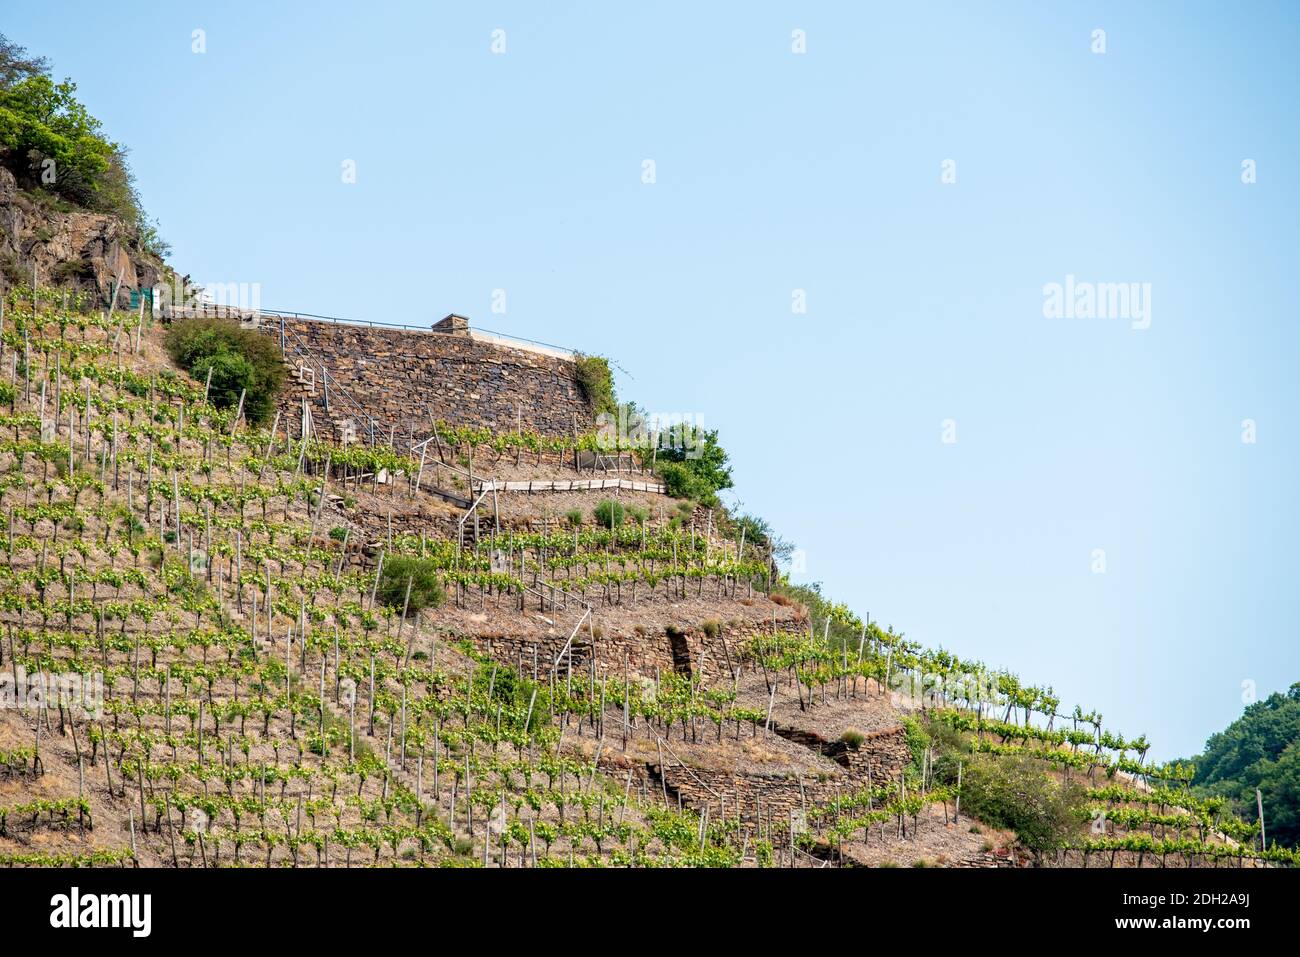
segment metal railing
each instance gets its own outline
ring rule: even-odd
[[[281,322],[279,332],[281,350],[287,359],[291,350],[301,359],[318,366],[321,371],[324,408],[327,415],[331,414],[330,403],[330,373],[325,363],[311,352],[308,346],[303,342]],[[369,444],[373,447],[375,443],[375,421],[365,408],[335,377],[334,388],[336,393],[342,396],[360,418],[367,422]]]
[[[238,318],[245,321],[255,321],[259,315],[317,321],[371,328],[389,329],[441,335],[451,334],[434,330],[431,325],[418,325],[370,320],[260,307],[256,309],[245,309],[235,306],[202,302],[193,306],[171,307],[163,306],[164,314],[224,317]],[[569,358],[579,355],[580,351],[556,344],[479,327],[468,328],[469,338],[475,339],[474,333],[485,333],[475,341],[491,344],[495,339],[508,346],[512,343],[528,346],[538,347],[560,353]]]
[[[282,318],[294,318],[376,328],[410,331],[440,335],[450,334],[436,331],[430,326],[395,323],[264,308],[259,308],[258,312]],[[546,342],[479,327],[472,327],[468,330],[471,339],[475,332],[480,332],[497,339],[539,347],[564,353],[571,357],[578,354],[578,350]],[[492,339],[479,339],[478,341],[491,343]]]

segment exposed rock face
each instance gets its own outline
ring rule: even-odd
[[[128,303],[131,291],[154,286],[160,279],[159,265],[139,249],[138,236],[112,215],[86,212],[59,212],[46,209],[21,193],[11,172],[0,167],[0,272],[5,286],[31,282],[34,264],[39,284],[66,286],[93,293],[105,305],[116,282],[119,292],[119,304]]]

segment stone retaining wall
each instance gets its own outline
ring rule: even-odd
[[[874,783],[897,777],[898,773],[912,761],[912,754],[906,740],[906,730],[903,726],[865,734],[863,743],[857,748],[851,748],[838,741],[832,744],[823,751],[847,769],[850,774],[865,784],[869,773]]]
[[[717,637],[711,637],[701,629],[682,629],[676,642],[665,633],[648,631],[644,635],[603,633],[594,642],[597,676],[622,678],[623,672],[646,679],[681,671],[702,677],[709,683],[728,680],[726,639],[734,656],[739,643],[756,633],[772,630],[770,622],[752,624],[739,630],[724,625]],[[504,664],[516,664],[521,658],[530,668],[536,645],[540,674],[546,674],[550,665],[561,652],[573,625],[569,623],[563,633],[538,639],[505,635],[491,635],[492,656]],[[584,675],[593,652],[592,638],[585,624],[574,640],[575,669],[580,666]],[[528,596],[529,610],[535,612],[540,604],[537,596],[530,592]],[[576,622],[577,606],[571,604],[567,621]],[[485,651],[488,638],[482,635],[476,641]],[[596,605],[597,622],[601,608]]]
[[[835,761],[865,788],[868,778],[875,784],[894,777],[912,761],[912,754],[906,740],[906,730],[903,726],[865,733],[861,744],[857,748],[850,747],[841,740],[828,740],[813,731],[774,723],[772,728],[783,737],[818,752]]]
[[[325,409],[325,385],[319,364],[314,366],[314,388],[292,387],[284,391],[279,402],[284,421],[300,428],[303,397],[309,398],[315,430],[335,440],[342,438],[342,423],[351,418],[358,442],[369,440],[366,416],[374,417],[376,435],[386,442],[391,431],[404,442],[409,435],[428,437],[432,418],[453,424],[513,431],[519,425],[552,436],[590,428],[595,418],[577,383],[575,362],[567,359],[475,340],[467,335],[447,332],[390,329],[285,317],[286,356],[291,368],[290,386],[298,385],[292,372],[298,360],[293,348],[296,344],[325,367],[329,374],[330,410]],[[278,339],[282,320],[266,317],[261,328]]]
[[[728,819],[736,817],[738,805],[741,820],[750,825],[781,831],[787,829],[793,814],[799,821],[805,811],[835,799],[838,795],[852,793],[856,788],[846,774],[819,775],[777,772],[767,773],[738,773],[711,769],[687,768],[670,762],[662,770],[657,764],[650,769],[652,778],[662,775],[672,798],[680,795],[683,806],[697,811],[707,807],[713,816],[725,813]]]
[[[666,790],[670,804],[680,799],[683,806],[697,811],[707,807],[713,815],[724,813],[731,819],[738,815],[747,824],[782,831],[788,826],[792,813],[798,821],[806,810],[856,792],[866,786],[868,767],[874,784],[893,776],[912,758],[905,741],[904,727],[872,733],[854,753],[846,767],[829,772],[739,772],[683,766],[669,760],[663,768],[658,764],[639,765],[611,755],[601,763],[618,779],[631,767],[637,780],[642,781],[652,796]]]

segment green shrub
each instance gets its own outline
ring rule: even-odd
[[[346,528],[342,526],[336,526],[330,529],[329,536],[331,540],[342,542],[346,538],[348,533]]]
[[[580,508],[574,508],[567,511],[565,514],[566,519],[571,526],[575,528],[582,526],[583,521],[583,514]]]
[[[649,513],[647,509],[637,506],[630,505],[626,507],[627,513],[637,525],[645,525],[649,519]]]
[[[625,508],[621,503],[611,500],[604,500],[597,505],[593,512],[596,523],[602,528],[612,528],[623,525],[625,517]]]
[[[94,271],[90,261],[82,257],[57,263],[51,272],[51,277],[57,285],[81,280],[94,278]]]
[[[207,382],[210,369],[209,400],[220,409],[235,406],[244,391],[244,414],[250,423],[259,424],[269,417],[275,406],[275,399],[285,380],[284,362],[271,337],[252,329],[244,329],[234,320],[213,318],[179,320],[172,325],[166,336],[166,346],[172,358],[198,381]]]
[[[1036,855],[1062,847],[1078,836],[1085,826],[1086,790],[1076,782],[1060,783],[1051,776],[1047,765],[1031,758],[997,759],[990,756],[982,756],[965,765],[962,788],[962,807],[974,817],[991,826],[1013,830],[1023,845]]]
[[[905,729],[905,741],[912,756],[911,770],[919,779],[925,762],[925,754],[931,743],[931,739],[924,726],[915,717],[907,716],[902,719]]]
[[[547,723],[550,695],[545,685],[536,683],[510,669],[476,669],[474,676],[474,691],[493,703],[508,708],[506,722],[522,729],[524,717],[529,714],[530,703],[534,705],[529,719],[528,730],[536,731]]]
[[[667,494],[677,498],[704,500],[711,492],[706,483],[699,479],[684,463],[670,461],[661,463],[657,467],[658,475],[664,483]]]
[[[701,629],[705,636],[711,639],[716,639],[722,631],[722,623],[716,619],[707,619],[701,625]]]
[[[575,354],[576,379],[583,397],[591,406],[596,414],[617,414],[617,405],[608,361],[605,357]]]
[[[656,470],[665,484],[667,492],[674,497],[690,499],[714,507],[718,501],[716,492],[733,487],[727,452],[717,443],[717,430],[697,434],[692,448],[660,449],[657,456],[658,462]]]
[[[446,597],[446,592],[437,572],[435,561],[411,556],[386,556],[376,592],[377,599],[384,604],[399,611],[403,608],[408,582],[411,586],[409,601],[406,605],[408,614],[413,614],[425,608],[440,606]]]
[[[846,747],[852,750],[858,750],[866,740],[865,734],[855,729],[847,729],[841,736],[840,740]]]
[[[210,377],[209,400],[218,407],[225,408],[237,403],[241,392],[245,392],[245,405],[249,405],[248,398],[255,375],[252,363],[242,354],[224,349],[215,353],[198,357],[189,367],[190,374],[198,381],[208,382]]]
[[[972,749],[969,735],[954,728],[944,721],[937,720],[927,722],[927,730],[931,744],[930,776],[936,784],[956,785],[959,766],[970,760]]]

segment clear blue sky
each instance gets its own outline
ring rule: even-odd
[[[174,247],[173,263],[199,280],[261,283],[263,306],[419,324],[456,310],[489,328],[611,355],[627,373],[617,386],[649,410],[695,412],[720,432],[734,460],[739,498],[807,552],[807,580],[913,637],[1053,685],[1066,703],[1098,708],[1119,731],[1149,734],[1160,759],[1189,753],[1241,712],[1243,680],[1264,695],[1300,679],[1297,570],[1300,403],[1296,290],[1300,12],[1290,3],[702,4],[124,3],[7,4],[0,29],[68,74],[113,136],[129,146],[144,200]],[[1123,320],[1044,318],[1042,286],[1066,279],[1151,283],[1151,328],[1135,331]],[[507,315],[489,314],[492,290],[506,289]],[[793,289],[806,289],[807,314],[791,314]],[[1258,183],[1241,183],[1242,160],[1256,160]],[[807,53],[791,53],[792,30],[806,30]],[[956,444],[941,443],[942,420],[956,420]],[[941,183],[943,160],[956,160],[957,183]],[[357,161],[357,183],[340,182],[345,159]],[[1257,443],[1241,442],[1244,418],[1257,422]],[[506,54],[491,53],[492,30],[505,30]],[[657,183],[641,183],[644,159],[656,161]],[[1091,52],[1095,28],[1106,30],[1106,53]],[[190,52],[197,28],[206,31],[206,54]],[[1106,550],[1106,574],[1091,571],[1096,548]]]

